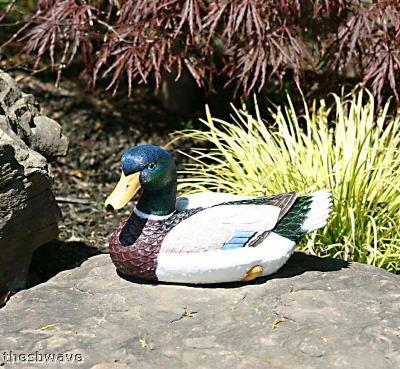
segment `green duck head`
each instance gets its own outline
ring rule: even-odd
[[[159,146],[149,145],[141,145],[131,148],[123,153],[121,162],[122,166],[122,172],[120,180],[112,193],[106,200],[105,205],[107,209],[119,209],[126,205],[142,187],[143,191],[138,201],[137,209],[144,213],[154,215],[167,215],[172,213],[175,209],[177,180],[175,162],[171,154]]]

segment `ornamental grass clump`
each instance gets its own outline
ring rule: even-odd
[[[180,189],[187,192],[194,192],[208,190],[230,192],[245,195],[273,194],[293,190],[306,193],[325,188],[332,190],[334,201],[333,212],[327,227],[306,239],[300,246],[301,250],[324,257],[329,256],[375,265],[396,273],[400,271],[400,115],[388,116],[388,102],[379,114],[375,114],[375,100],[367,90],[344,97],[333,95],[332,105],[323,99],[316,101],[309,108],[304,101],[304,114],[298,115],[288,95],[286,105],[272,107],[269,111],[269,118],[266,122],[262,120],[256,103],[255,115],[250,114],[245,107],[238,109],[233,107],[234,113],[230,122],[212,117],[207,107],[206,111],[205,130],[185,130],[177,133],[174,139],[190,139],[196,142],[205,141],[188,154],[193,160],[184,166]]]

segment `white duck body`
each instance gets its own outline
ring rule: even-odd
[[[206,209],[181,222],[168,233],[163,242],[159,253],[156,273],[158,281],[163,281],[179,283],[200,283],[204,284],[248,280],[261,276],[273,274],[285,264],[295,250],[296,242],[272,231],[280,218],[281,207],[269,205],[216,205],[228,202],[253,199],[249,197],[220,193],[205,192],[178,198],[176,204],[177,211],[192,209],[201,207]],[[303,226],[304,232],[310,232],[325,225],[331,207],[330,193],[326,191],[320,191],[313,194],[311,206]],[[249,246],[230,248],[221,248],[221,245],[229,244],[230,239],[235,241],[235,236],[253,233],[260,234],[266,231],[270,231],[264,240],[253,247]],[[240,243],[240,237],[236,237],[236,241]]]

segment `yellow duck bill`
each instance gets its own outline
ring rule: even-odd
[[[121,177],[115,188],[105,202],[105,207],[110,210],[114,209],[117,210],[123,207],[131,200],[141,187],[140,180],[139,181],[140,172],[135,173],[127,176],[126,177],[122,171]]]

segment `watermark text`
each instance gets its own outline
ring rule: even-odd
[[[79,364],[84,363],[84,358],[82,354],[76,353],[46,353],[37,351],[30,353],[20,353],[9,350],[2,353],[2,358],[4,363],[51,363],[70,364],[75,363]]]

